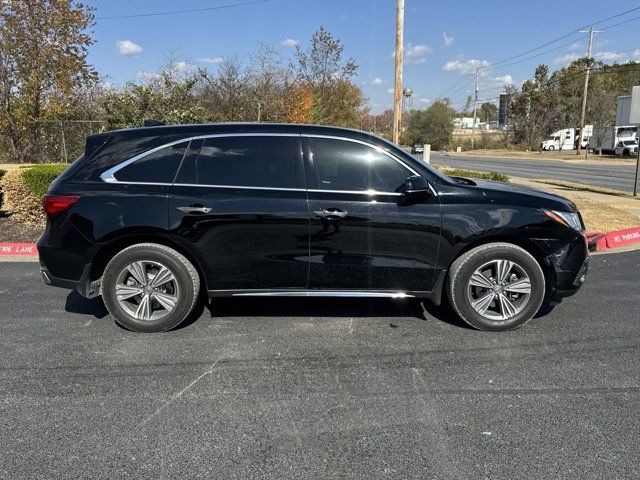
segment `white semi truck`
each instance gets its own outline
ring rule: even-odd
[[[578,138],[580,137],[580,128],[566,128],[555,132],[550,135],[549,138],[541,143],[541,149],[550,151],[557,150],[575,150],[577,147]],[[581,141],[581,148],[586,148],[593,131],[593,125],[585,125]]]
[[[617,126],[595,127],[589,142],[589,149],[595,152],[601,152],[607,154],[615,154],[615,149],[619,142],[629,141],[637,139],[638,126],[628,125],[626,126]]]

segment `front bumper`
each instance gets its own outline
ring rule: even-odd
[[[555,279],[555,284],[552,289],[552,300],[558,300],[576,294],[585,282],[588,272],[590,263],[590,259],[586,237],[581,235],[554,254],[546,258],[553,268]]]

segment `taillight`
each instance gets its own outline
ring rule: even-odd
[[[76,202],[80,197],[76,195],[45,195],[43,199],[43,208],[48,218],[52,219],[69,210]]]

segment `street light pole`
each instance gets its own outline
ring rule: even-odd
[[[404,0],[397,0],[396,11],[396,26],[395,49],[395,77],[394,100],[393,136],[393,142],[399,145],[400,141],[400,136],[402,112],[402,81],[403,59],[403,41],[404,19]]]

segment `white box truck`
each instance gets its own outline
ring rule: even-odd
[[[580,137],[580,128],[573,128],[573,127],[556,131],[549,136],[549,138],[542,142],[540,147],[543,150],[551,151],[556,150],[575,150],[577,147],[578,137]],[[585,125],[584,132],[583,130],[581,148],[586,148],[593,131],[593,125]]]
[[[594,152],[601,152],[605,154],[614,154],[615,152],[616,145],[621,141],[633,140],[637,138],[637,126],[631,125],[624,126],[617,126],[595,127],[589,141],[589,149]]]

